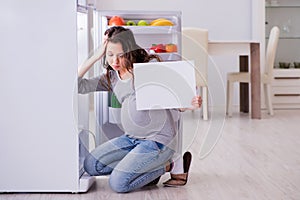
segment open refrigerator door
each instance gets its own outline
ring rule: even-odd
[[[79,184],[79,192],[86,192],[95,181],[95,177],[90,176],[84,173],[85,172],[83,167],[84,159],[88,155],[90,147],[90,138],[92,133],[89,130],[89,109],[90,95],[84,95],[78,94],[78,126],[79,148],[79,175],[80,179]],[[88,25],[88,9],[83,6],[78,6],[77,13],[77,45],[78,65],[80,65],[88,58],[89,50],[88,39],[89,41],[88,34],[89,30]]]

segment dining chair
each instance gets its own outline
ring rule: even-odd
[[[208,93],[207,74],[208,52],[207,54],[208,46],[208,31],[209,30],[195,27],[182,27],[182,59],[187,60],[193,60],[195,63],[196,85],[199,90],[201,88],[202,105],[203,119],[206,120],[208,119]]]
[[[274,115],[273,109],[272,102],[271,83],[273,79],[273,72],[275,57],[277,49],[280,31],[280,30],[277,26],[273,26],[270,32],[269,39],[267,46],[265,58],[265,65],[264,72],[261,76],[261,83],[263,84],[263,88],[265,97],[265,101],[267,108],[268,112],[270,115]],[[232,115],[232,104],[233,92],[234,88],[233,87],[235,82],[246,83],[250,83],[250,73],[248,72],[232,72],[227,74],[227,94],[226,92],[227,99],[226,112],[229,117],[233,116]]]

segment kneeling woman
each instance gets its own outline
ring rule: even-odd
[[[105,38],[102,45],[97,52],[79,68],[78,77],[79,84],[78,87],[79,93],[86,93],[98,91],[113,91],[119,101],[122,105],[121,112],[121,125],[124,131],[124,135],[113,139],[95,148],[85,160],[84,167],[88,174],[97,176],[110,174],[109,182],[112,189],[117,192],[128,192],[142,187],[156,180],[167,171],[170,171],[172,165],[171,160],[177,145],[177,130],[176,129],[180,113],[177,109],[136,111],[136,99],[134,87],[133,63],[139,63],[148,62],[152,59],[161,60],[157,55],[150,55],[143,49],[136,44],[133,34],[130,30],[122,27],[112,27],[105,32]],[[86,79],[82,78],[87,71],[93,66],[93,64],[104,57],[106,73],[91,79]],[[201,106],[201,98],[197,95],[193,100],[193,107],[197,108]]]

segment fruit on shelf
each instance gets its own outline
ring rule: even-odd
[[[151,48],[149,49],[155,52],[156,53],[162,53],[166,52],[165,45],[161,44],[152,44]]]
[[[177,52],[177,46],[178,45],[174,44],[170,43],[172,44],[166,44],[165,47],[166,52]]]
[[[137,24],[139,26],[148,26],[148,22],[144,20],[139,20]]]
[[[129,19],[126,23],[127,26],[136,26],[136,23],[134,21],[130,20]]]
[[[153,19],[150,23],[150,25],[151,25],[158,21],[163,20],[167,20],[164,18],[159,18],[154,20]]]
[[[125,22],[123,18],[119,16],[114,16],[110,18],[109,21],[108,25],[111,26],[121,26],[125,25]]]
[[[161,18],[157,18],[159,19],[154,20],[149,24],[152,26],[172,26],[174,25],[173,22],[167,19]]]

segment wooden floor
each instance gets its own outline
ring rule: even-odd
[[[168,173],[164,175],[158,185],[151,188],[146,188],[133,192],[125,194],[119,194],[114,192],[109,188],[107,177],[97,178],[96,182],[88,192],[83,194],[48,194],[50,193],[42,194],[37,193],[29,194],[25,193],[19,194],[0,194],[0,200],[27,200],[25,199],[36,200],[60,199],[69,200],[97,200],[112,199],[163,200],[167,199],[176,200],[197,200],[201,199],[206,200],[242,200],[246,199],[253,200],[300,200],[300,110],[293,111],[276,110],[274,118],[269,116],[263,112],[262,116],[263,120],[251,120],[248,115],[235,113],[232,118],[227,118],[221,131],[222,136],[212,152],[204,159],[199,159],[200,146],[204,135],[211,127],[212,121],[198,121],[194,117],[200,113],[187,113],[185,118],[184,133],[186,138],[184,142],[185,149],[189,149],[193,154],[193,159],[188,184],[183,187],[175,188],[163,187],[162,182],[170,177]]]

